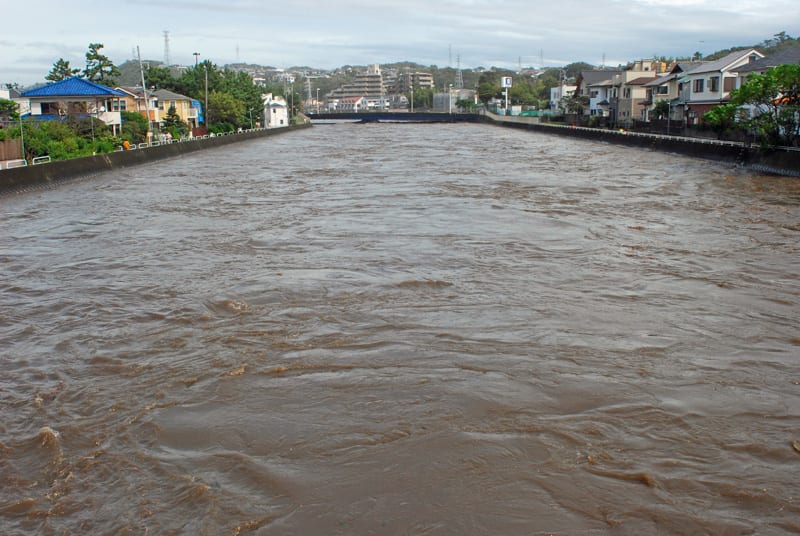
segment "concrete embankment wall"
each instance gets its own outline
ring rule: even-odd
[[[180,142],[133,150],[117,152],[23,167],[9,169],[0,171],[0,194],[21,191],[34,187],[45,187],[73,179],[85,177],[102,172],[141,164],[243,141],[256,139],[288,132],[298,129],[305,128],[311,125],[301,125],[276,129],[260,129],[190,141]]]
[[[780,148],[767,152],[761,152],[757,146],[749,147],[742,143],[658,135],[614,130],[574,127],[541,123],[534,117],[506,117],[488,113],[483,116],[483,121],[505,127],[522,129],[556,135],[634,146],[706,159],[727,162],[760,172],[779,175],[800,177],[800,150],[793,148]]]

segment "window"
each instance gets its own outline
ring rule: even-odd
[[[658,86],[657,90],[657,94],[660,95],[667,95],[669,92],[669,87],[667,86]]]
[[[631,97],[631,89],[626,87],[626,88],[623,89],[623,98],[628,99],[632,98]]]
[[[719,90],[719,76],[714,76],[709,79],[709,91],[712,92],[718,92]]]
[[[704,80],[702,79],[697,79],[695,80],[694,81],[693,88],[693,92],[696,93],[700,93],[704,92]]]
[[[52,102],[41,102],[41,115],[54,115],[59,114],[60,110],[58,103]]]
[[[122,100],[115,100],[110,104],[112,104],[111,109],[116,112],[117,111],[126,111],[126,101]]]
[[[591,92],[591,98],[597,98],[599,93],[598,91],[594,90],[592,91]]]

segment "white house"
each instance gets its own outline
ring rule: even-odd
[[[363,97],[345,97],[340,99],[338,106],[338,111],[343,112],[358,112],[363,110],[367,108],[367,98]]]
[[[589,71],[582,71],[577,81],[576,94],[589,99],[589,107],[583,111],[585,115],[600,117],[608,117],[610,114],[609,109],[612,96],[613,82],[613,77],[622,71],[616,70],[591,70]]]
[[[289,126],[288,106],[285,100],[279,96],[274,96],[270,93],[262,96],[264,107],[263,115],[264,119],[264,127],[269,129],[272,128],[280,128]]]
[[[736,88],[738,76],[738,68],[742,68],[765,56],[755,49],[732,52],[719,60],[706,62],[696,67],[683,73],[679,76],[680,98],[681,103],[685,105],[686,121],[689,126],[698,124],[703,115],[715,106],[728,102],[732,90]]]
[[[577,85],[573,85],[562,82],[557,86],[550,88],[550,97],[549,108],[552,110],[562,110],[564,105],[560,102],[564,97],[568,98],[574,95],[577,89]]]

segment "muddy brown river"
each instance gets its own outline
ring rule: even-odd
[[[66,183],[58,188],[0,197],[0,533],[4,535],[415,535],[796,534],[800,529],[800,180],[756,175],[730,166],[668,154],[479,125],[343,124],[324,125]]]

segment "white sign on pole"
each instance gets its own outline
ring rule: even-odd
[[[502,77],[501,86],[503,88],[511,88],[512,86],[512,77]]]

